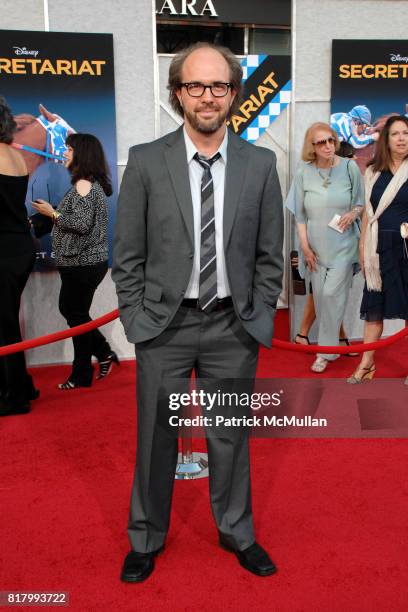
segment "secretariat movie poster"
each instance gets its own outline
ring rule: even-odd
[[[109,243],[111,249],[117,193],[114,71],[113,50],[113,38],[111,34],[94,34],[16,31],[4,30],[0,32],[0,94],[5,97],[15,117],[18,127],[14,142],[20,149],[26,160],[30,175],[26,204],[29,215],[34,213],[30,202],[37,198],[43,198],[56,207],[70,186],[70,175],[61,162],[65,148],[65,138],[71,131],[93,133],[102,143],[112,175],[113,194],[109,199]],[[54,267],[50,233],[36,239],[38,270],[46,270]]]
[[[380,131],[387,117],[391,114],[398,114],[405,115],[408,111],[408,40],[333,40],[332,47],[332,75],[331,108],[332,117],[336,113],[349,114],[353,108],[365,106],[370,123],[366,129],[367,135],[376,130]],[[374,151],[375,143],[370,143],[365,146],[355,150],[360,167],[372,157]]]

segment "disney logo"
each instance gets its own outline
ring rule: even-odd
[[[21,56],[21,55],[38,57],[37,56],[39,52],[38,50],[29,50],[25,47],[21,48],[17,46],[13,46],[14,51],[16,55]]]
[[[395,53],[391,53],[390,56],[390,58],[392,62],[401,62],[408,63],[408,58],[406,55],[405,57],[400,55],[400,54]]]

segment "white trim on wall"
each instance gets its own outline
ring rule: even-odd
[[[289,138],[289,170],[287,178],[287,194],[295,169],[295,137],[296,97],[296,28],[297,0],[292,0],[291,13],[291,71],[292,89],[291,102],[288,109],[290,113],[288,122]],[[293,341],[295,325],[295,305],[292,284],[292,276],[290,260],[290,256],[286,256],[285,261],[285,271],[288,281],[289,330],[290,338]],[[285,224],[286,228],[285,232],[286,244],[286,255],[288,255],[293,247],[293,239],[294,229],[292,215],[287,209],[284,209]]]
[[[152,8],[152,49],[153,71],[154,104],[154,131],[155,139],[160,138],[160,108],[159,106],[160,102],[159,79],[159,63],[157,51],[157,40],[156,17],[156,9],[155,0],[151,0]]]
[[[161,101],[160,102],[160,107],[179,125],[183,124],[183,119],[171,109],[172,108],[165,103]]]
[[[308,103],[312,102],[325,103],[331,103],[331,99],[329,98],[317,97],[319,96],[314,96],[311,98],[300,98],[302,97],[297,98],[297,102]]]
[[[291,72],[292,90],[290,107],[289,128],[289,141],[290,145],[289,152],[289,174],[288,178],[290,182],[294,172],[294,167],[295,135],[296,99],[296,72],[295,68],[296,64],[296,28],[297,0],[292,0],[291,13]]]
[[[43,0],[43,4],[44,22],[44,30],[48,32],[50,31],[49,12],[48,0]]]

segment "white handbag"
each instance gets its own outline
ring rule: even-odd
[[[406,240],[408,239],[408,222],[403,222],[402,224],[401,222],[400,230],[401,236],[404,240],[404,243],[405,251],[408,259],[408,251],[407,244]]]

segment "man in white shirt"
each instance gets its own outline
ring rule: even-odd
[[[169,73],[170,103],[184,119],[184,126],[157,141],[131,148],[120,192],[114,254],[113,278],[116,283],[121,317],[129,341],[135,343],[137,359],[138,448],[128,531],[132,549],[126,558],[121,577],[124,582],[144,581],[153,572],[155,556],[163,549],[169,524],[174,475],[177,459],[177,439],[169,423],[169,395],[183,379],[186,391],[193,371],[204,388],[225,389],[225,379],[229,390],[251,386],[256,372],[259,344],[271,346],[276,303],[281,290],[283,222],[281,194],[274,153],[247,143],[227,130],[226,121],[238,104],[242,74],[240,65],[230,50],[199,42],[173,58]],[[268,555],[255,540],[252,519],[247,429],[236,427],[219,429],[209,426],[207,430],[211,504],[222,547],[234,553],[245,569],[262,576],[273,574],[276,568]],[[226,407],[216,405],[217,414],[233,414]]]

